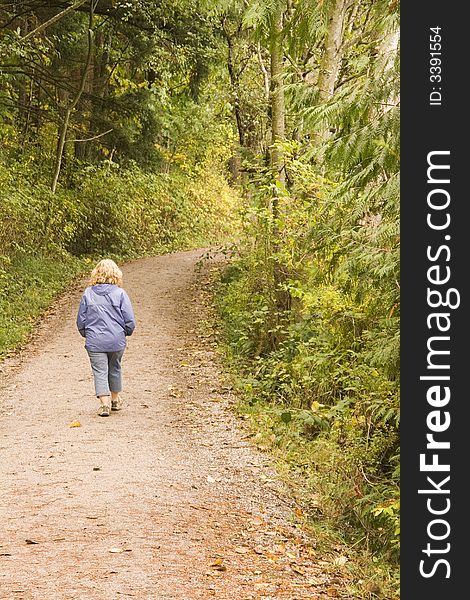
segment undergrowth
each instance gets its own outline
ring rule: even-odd
[[[399,276],[398,195],[392,178],[384,182],[371,180],[366,191],[347,194],[347,185],[323,177],[305,157],[298,158],[287,143],[284,148],[291,185],[275,190],[262,175],[246,189],[247,205],[240,244],[231,249],[232,257],[220,276],[216,298],[224,344],[243,399],[242,409],[248,415],[256,431],[289,470],[300,476],[306,491],[305,500],[315,498],[313,522],[328,526],[373,569],[382,598],[396,598],[400,536],[399,447],[399,325],[400,321]]]
[[[376,460],[380,441],[371,442],[372,431],[363,439],[360,419],[342,405],[328,410],[313,401],[309,407],[298,397],[296,407],[290,398],[267,393],[270,388],[269,379],[263,378],[260,364],[268,355],[253,360],[244,355],[237,343],[242,338],[235,336],[233,316],[227,306],[227,287],[237,271],[237,278],[242,275],[234,255],[237,248],[232,245],[207,254],[200,262],[200,267],[209,269],[211,285],[203,285],[211,312],[205,328],[216,341],[225,373],[225,385],[233,390],[233,410],[243,421],[253,445],[270,456],[278,474],[285,483],[297,508],[292,513],[293,524],[309,533],[317,557],[324,557],[345,583],[341,597],[348,600],[398,600],[400,596],[399,557],[398,504],[386,499],[398,495],[396,476],[380,475],[378,468],[375,482],[370,479],[371,467]],[[396,432],[391,429],[387,444],[396,443]],[[216,258],[215,263],[210,264],[209,258]],[[243,298],[238,295],[239,300],[243,306]]]
[[[37,321],[57,296],[71,284],[74,279],[90,267],[90,261],[64,254],[59,261],[56,257],[18,253],[11,257],[0,260],[0,359],[22,344],[32,332]]]
[[[338,563],[338,556],[341,561],[339,569],[347,583],[344,590],[344,598],[362,600],[382,599],[395,600],[399,599],[399,576],[396,561],[376,550],[367,533],[360,532],[354,518],[348,521],[348,480],[355,485],[346,470],[344,457],[336,445],[325,437],[315,442],[304,437],[304,422],[299,418],[286,419],[286,414],[290,413],[288,407],[254,399],[250,391],[250,383],[234,375],[231,352],[225,348],[226,366],[232,373],[231,381],[238,393],[238,400],[234,408],[239,416],[243,418],[251,430],[251,439],[258,449],[271,455],[281,478],[286,482],[301,511],[292,516],[295,524],[307,531],[314,540],[317,555],[325,557],[330,556],[333,563]]]

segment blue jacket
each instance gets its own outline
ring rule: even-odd
[[[81,335],[86,338],[85,346],[89,351],[104,352],[116,352],[126,349],[126,336],[130,336],[135,328],[134,314],[130,300],[126,292],[116,284],[98,284],[85,289],[79,306],[77,318],[77,327]]]

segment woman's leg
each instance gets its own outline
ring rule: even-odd
[[[109,400],[110,392],[108,380],[108,358],[106,353],[102,352],[95,352],[87,350],[90,360],[90,362],[94,378],[95,392],[102,406],[109,406]]]
[[[119,402],[119,394],[122,390],[122,384],[121,361],[124,351],[108,353],[108,381],[111,392],[112,410],[118,410],[121,408]]]

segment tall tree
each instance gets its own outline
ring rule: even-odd
[[[93,38],[94,34],[93,29],[95,7],[99,0],[90,1],[87,37],[87,50],[84,64],[80,78],[78,88],[73,95],[72,98],[65,108],[63,116],[59,126],[59,131],[54,169],[51,186],[52,193],[55,193],[57,186],[63,159],[64,149],[70,122],[70,118],[84,91],[93,54]]]
[[[334,92],[336,82],[339,74],[342,57],[343,34],[346,15],[347,10],[349,6],[349,0],[331,0],[327,10],[327,26],[317,85],[320,103],[330,99]]]
[[[270,59],[271,83],[270,96],[272,143],[271,156],[271,165],[273,172],[274,179],[282,184],[285,184],[285,171],[282,153],[278,145],[281,142],[285,139],[285,104],[284,81],[284,59],[283,36],[283,6],[277,5],[272,15],[270,27]]]

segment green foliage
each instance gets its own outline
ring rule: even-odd
[[[20,155],[36,146],[42,159],[54,160],[58,131],[63,123],[66,108],[70,106],[83,81],[83,92],[70,116],[64,159],[96,163],[112,155],[115,162],[123,164],[130,159],[149,170],[162,168],[164,161],[159,148],[166,146],[170,123],[167,117],[174,103],[189,100],[198,101],[215,59],[218,54],[214,19],[207,13],[200,13],[196,0],[183,0],[176,2],[132,2],[96,3],[92,25],[91,69],[84,70],[88,49],[89,5],[69,12],[30,38],[31,30],[63,11],[61,2],[50,2],[47,8],[19,2],[0,7],[0,19],[7,24],[0,32],[0,119],[0,129],[3,124],[14,125],[20,144],[13,149]]]
[[[71,189],[61,189],[54,195],[35,170],[19,165],[0,165],[0,355],[20,344],[31,330],[36,318],[41,314],[58,292],[67,286],[73,276],[98,257],[111,256],[121,259],[201,246],[214,242],[221,242],[236,229],[238,200],[221,175],[211,169],[200,166],[197,178],[180,170],[167,174],[146,173],[136,167],[125,170],[111,164],[98,167],[89,166],[77,176]]]
[[[341,553],[347,557],[351,580],[360,583],[350,588],[348,598],[370,598],[360,581],[372,580],[381,591],[378,597],[396,600],[399,596],[399,573],[397,569],[399,530],[399,510],[398,487],[382,477],[370,479],[370,466],[380,449],[379,445],[372,443],[365,449],[360,436],[365,434],[364,419],[351,416],[351,411],[344,407],[331,407],[314,402],[310,408],[300,409],[259,397],[256,379],[247,372],[243,378],[235,376],[234,381],[243,394],[236,408],[254,430],[253,440],[260,449],[272,453],[281,476],[296,490],[296,499],[305,516],[298,523],[311,531],[322,554],[341,548]],[[236,372],[236,357],[232,355],[231,363]],[[398,464],[398,457],[394,457],[394,464]]]
[[[0,248],[5,256],[18,251],[32,253],[38,249],[53,253],[66,251],[76,255],[113,253],[124,257],[172,250],[206,244],[213,240],[223,240],[237,221],[237,195],[227,184],[220,170],[220,147],[215,154],[202,163],[195,163],[189,155],[185,168],[173,168],[170,173],[146,173],[135,165],[124,169],[109,161],[97,166],[90,165],[70,174],[68,188],[60,188],[55,195],[50,191],[47,180],[38,168],[24,163],[0,164]]]
[[[32,254],[17,251],[12,257],[0,256],[0,359],[4,357],[9,351],[19,346],[33,330],[38,318],[47,308],[58,293],[64,290],[78,273],[91,266],[88,261],[79,259],[63,254],[60,258],[56,257],[44,256],[38,253]]]
[[[226,183],[225,168],[235,144],[230,109],[225,95],[218,89],[220,69],[213,66],[220,55],[214,16],[197,10],[196,0],[140,2],[97,3],[91,23],[93,43],[88,45],[89,5],[64,13],[60,18],[31,36],[31,31],[63,11],[62,3],[52,2],[46,7],[20,3],[0,7],[0,16],[6,24],[0,33],[0,133],[3,141],[0,159],[0,260],[3,303],[10,305],[2,348],[14,347],[29,329],[29,317],[35,318],[60,288],[64,272],[76,273],[85,257],[113,256],[122,259],[222,242],[236,231],[238,196]],[[56,151],[67,108],[71,106],[56,192],[50,192],[54,167],[58,165]],[[19,288],[29,287],[38,298],[23,307]],[[90,49],[92,69],[84,67]],[[36,278],[35,269],[44,274]]]
[[[399,93],[396,3],[363,1],[345,7],[341,45],[342,59],[333,93],[322,99],[316,84],[325,54],[325,41],[330,21],[332,2],[323,2],[309,11],[302,10],[303,2],[284,8],[282,38],[286,58],[284,72],[287,140],[276,144],[285,161],[286,185],[273,185],[267,166],[260,160],[250,163],[251,179],[245,183],[246,209],[243,241],[238,247],[238,255],[222,275],[218,301],[231,363],[241,378],[245,401],[242,409],[253,415],[255,426],[293,470],[300,470],[309,491],[320,498],[321,518],[341,530],[356,547],[363,547],[397,565],[399,546],[399,317]],[[269,33],[270,10],[281,3],[255,2],[243,14],[244,27],[255,27],[254,40],[264,40]]]
[[[371,549],[394,557],[398,541],[397,511],[393,508],[398,500],[399,404],[398,396],[399,356],[399,269],[396,203],[387,205],[379,219],[367,219],[358,205],[365,202],[362,194],[340,194],[347,186],[346,182],[335,183],[318,174],[306,155],[298,159],[296,142],[283,146],[287,170],[292,182],[289,192],[269,198],[270,188],[257,183],[251,193],[254,207],[246,212],[245,234],[249,244],[240,246],[240,256],[222,276],[219,302],[227,340],[232,354],[243,361],[243,372],[250,382],[248,391],[253,402],[274,403],[278,412],[275,440],[304,449],[310,459],[306,475],[308,482],[323,498],[324,516],[337,524],[355,540],[365,536]],[[287,295],[289,310],[278,304],[281,294]],[[277,206],[277,214],[269,208],[274,200]],[[365,195],[370,198],[371,181]]]
[[[236,219],[236,198],[220,175],[209,172],[201,173],[200,180],[194,180],[184,173],[176,171],[170,174],[147,174],[136,168],[122,171],[106,167],[87,172],[87,176],[75,192],[78,206],[79,219],[75,224],[75,234],[66,247],[75,254],[103,254],[109,252],[123,256],[150,254],[203,245],[217,238],[223,239],[231,229]]]

